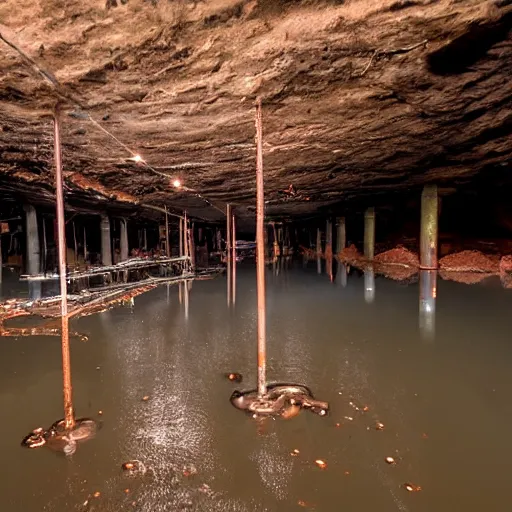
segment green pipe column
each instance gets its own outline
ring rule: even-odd
[[[372,261],[374,257],[375,247],[375,211],[373,207],[369,207],[365,212],[364,235],[364,255],[366,259]]]
[[[120,261],[124,261],[128,260],[129,256],[128,236],[127,225],[127,219],[121,219],[120,224],[121,231],[120,236]]]
[[[337,219],[337,242],[336,253],[339,254],[346,246],[346,230],[345,217],[341,217]]]
[[[420,239],[420,268],[425,269],[437,269],[438,241],[438,194],[437,185],[425,185],[423,189],[421,200],[421,216]]]
[[[110,228],[110,221],[109,217],[105,215],[101,215],[100,227],[101,231],[101,247],[102,263],[104,266],[108,266],[112,265],[111,235]]]

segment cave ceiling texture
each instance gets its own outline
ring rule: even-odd
[[[510,184],[512,145],[512,0],[351,0],[341,1],[243,0],[36,0],[32,2],[5,0],[0,2],[0,33],[50,74],[47,80],[17,51],[0,40],[0,189],[6,194],[25,195],[37,203],[53,203],[53,107],[61,101],[63,160],[67,206],[141,213],[142,205],[163,206],[211,221],[222,220],[221,211],[229,201],[248,223],[254,218],[255,190],[254,104],[258,96],[263,100],[264,164],[268,216],[305,218],[321,212],[340,212],[400,195],[418,194],[424,183],[437,183],[448,191],[481,180],[496,180],[495,185]],[[149,165],[133,162],[127,149],[140,154]],[[177,190],[171,184],[178,177],[188,190]],[[293,193],[284,193],[293,184]]]

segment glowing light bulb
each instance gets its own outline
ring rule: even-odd
[[[135,162],[139,162],[142,161],[142,157],[141,156],[137,154],[138,155],[135,155],[133,159],[134,159]]]
[[[179,179],[175,179],[173,182],[173,186],[176,188],[180,188],[181,186],[181,181]]]

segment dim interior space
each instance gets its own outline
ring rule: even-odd
[[[99,512],[274,512],[313,511],[402,512],[505,511],[509,509],[512,340],[512,3],[508,0],[404,0],[50,0],[30,2],[6,0],[0,3],[0,406],[0,449],[5,470],[0,481],[0,512]]]

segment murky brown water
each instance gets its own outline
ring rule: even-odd
[[[239,266],[236,306],[227,309],[225,278],[194,283],[189,296],[188,319],[178,299],[178,287],[162,287],[135,299],[135,309],[121,308],[72,322],[72,329],[88,334],[89,342],[71,341],[76,414],[95,417],[102,409],[104,425],[97,438],[79,446],[75,455],[67,458],[45,449],[29,450],[19,447],[22,436],[37,425],[47,426],[62,416],[60,343],[58,337],[4,338],[0,340],[0,388],[2,476],[0,480],[0,508],[1,512],[78,511],[88,496],[98,490],[102,496],[90,501],[89,511],[292,511],[296,510],[405,512],[504,511],[510,508],[509,483],[512,470],[510,431],[512,412],[510,370],[512,366],[512,292],[501,289],[498,283],[470,286],[440,281],[437,285],[436,319],[419,315],[419,284],[404,286],[377,277],[350,275],[344,288],[340,273],[332,284],[325,274],[317,275],[314,263],[310,269],[299,268],[268,277],[268,324],[269,380],[309,384],[317,397],[331,402],[331,416],[324,418],[305,412],[292,420],[270,420],[260,426],[230,405],[228,398],[236,385],[224,379],[223,372],[238,371],[244,375],[244,386],[255,386],[256,327],[255,273],[251,267]],[[122,462],[139,458],[150,468],[144,477],[130,478],[120,470]],[[409,493],[400,487],[407,481],[422,486],[422,492]],[[370,407],[367,413],[356,412],[349,400]],[[383,461],[388,455],[400,460],[394,468]],[[328,462],[325,471],[314,465],[315,458]],[[377,419],[385,424],[383,432],[371,428]],[[183,469],[197,468],[196,476],[183,476]],[[435,326],[435,336],[419,326]],[[294,448],[301,451],[297,458],[289,455]]]

